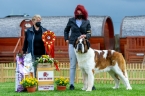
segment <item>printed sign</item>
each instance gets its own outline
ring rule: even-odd
[[[44,90],[54,90],[54,85],[47,85],[41,86],[42,85],[38,86],[38,89],[39,91]]]
[[[38,81],[54,81],[54,72],[52,71],[38,71]]]

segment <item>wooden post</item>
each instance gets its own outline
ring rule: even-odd
[[[1,74],[0,72],[1,82],[5,82],[4,81],[3,75],[4,77],[3,70],[3,64],[0,64],[0,68],[1,72],[0,70]]]
[[[1,74],[2,70],[1,65],[0,63],[0,76],[1,78],[2,76],[2,72]],[[0,80],[0,82],[2,82],[2,78]]]

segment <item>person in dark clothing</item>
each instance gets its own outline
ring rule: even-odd
[[[74,85],[76,66],[77,61],[73,46],[73,44],[75,40],[75,39],[80,38],[84,38],[89,39],[91,36],[91,28],[90,21],[86,18],[88,18],[88,14],[87,11],[83,5],[77,5],[76,10],[75,8],[74,14],[75,16],[69,19],[68,23],[67,24],[65,29],[64,30],[64,37],[65,41],[69,44],[68,48],[69,50],[68,54],[69,52],[70,66],[70,90],[74,90],[75,89]],[[95,87],[93,86],[92,90],[95,90]],[[71,30],[71,34],[69,35],[70,30]]]
[[[39,15],[35,15],[32,19],[33,26],[27,29],[27,31],[25,33],[25,38],[23,47],[22,51],[23,49],[23,54],[30,53],[31,53],[32,57],[32,61],[34,62],[38,56],[39,58],[40,56],[45,54],[45,48],[44,44],[42,40],[42,36],[43,32],[47,31],[47,29],[42,27],[41,24],[41,16]],[[36,71],[37,67],[34,68],[34,74],[36,78]]]

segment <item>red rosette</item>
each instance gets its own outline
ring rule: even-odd
[[[44,43],[45,49],[47,54],[53,58],[54,58],[54,46],[55,36],[54,32],[53,32],[49,30],[48,30],[42,34],[42,40]]]

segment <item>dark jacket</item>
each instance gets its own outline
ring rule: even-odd
[[[34,56],[34,47],[33,49],[34,45],[34,40],[35,34],[33,28],[34,27],[30,27],[30,29],[29,27],[25,33],[25,38],[23,47],[22,51],[23,49],[23,53],[27,53],[26,52],[33,54],[31,55]],[[46,31],[48,30],[46,29],[42,27],[41,26],[42,32],[42,33]]]
[[[76,23],[76,19],[73,17],[74,18],[70,18],[64,31],[64,38],[65,40],[69,40],[69,44],[73,44],[75,40],[76,39],[81,35],[86,34],[86,39],[89,39],[91,36],[91,28],[90,21],[88,20],[83,20],[81,25],[79,28]],[[70,28],[71,30],[70,38],[69,36]]]

